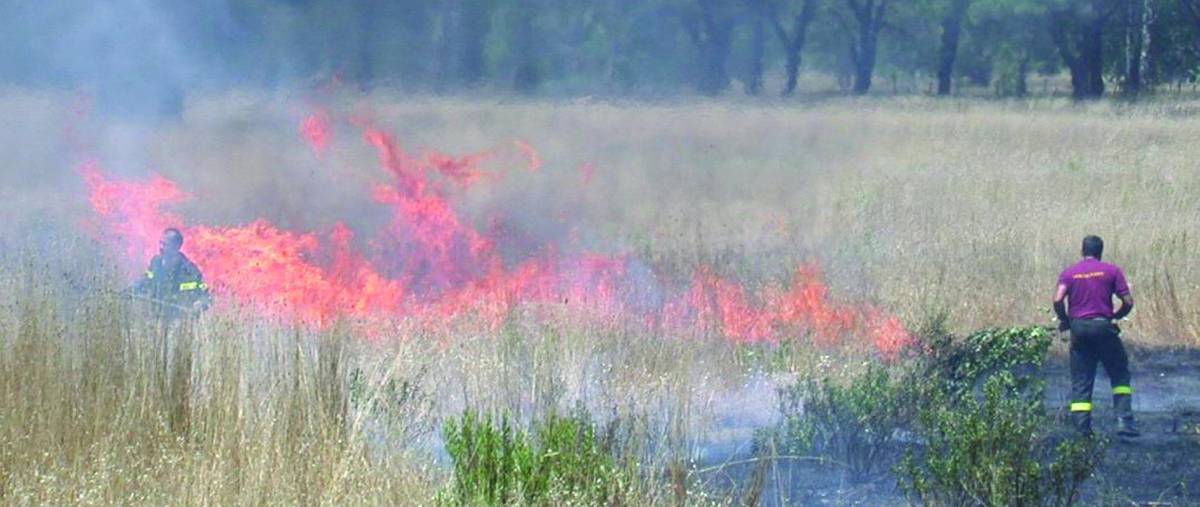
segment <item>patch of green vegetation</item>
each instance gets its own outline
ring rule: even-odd
[[[945,334],[926,336],[912,372],[917,395],[924,401],[913,422],[916,445],[909,445],[896,469],[902,491],[914,502],[927,505],[1072,505],[1078,501],[1082,484],[1093,474],[1104,452],[1103,441],[1077,438],[1055,442],[1054,421],[1044,406],[1045,383],[1037,377],[1051,344],[1050,332],[1040,327],[1015,327],[982,330],[961,339]]]
[[[874,471],[887,468],[884,459],[894,447],[892,435],[906,419],[905,398],[902,394],[902,387],[891,379],[887,368],[870,364],[865,371],[844,384],[828,377],[804,380],[781,392],[784,420],[783,434],[788,451],[814,452],[844,464],[853,480],[862,481],[869,479]]]
[[[445,505],[551,505],[556,504],[601,505],[625,503],[631,484],[627,471],[619,466],[609,447],[603,443],[586,413],[581,412],[569,417],[551,415],[534,423],[529,431],[518,429],[507,415],[493,417],[466,411],[459,420],[447,423],[444,430],[447,450],[453,463],[453,482],[450,490],[442,493],[438,500]]]
[[[1003,372],[1013,373],[1016,381],[1022,384],[1028,384],[1036,380],[1036,374],[1043,365],[1052,342],[1050,331],[1040,327],[1020,327],[987,329],[973,333],[962,339],[941,331],[941,326],[935,325],[929,332],[925,333],[913,359],[910,375],[913,386],[922,386],[928,390],[943,391],[953,400],[957,400],[981,386],[992,375]]]
[[[902,489],[912,502],[923,505],[950,506],[980,505],[997,506],[1020,505],[1072,506],[1079,498],[1081,487],[1098,465],[1105,447],[1096,441],[1075,438],[1054,444],[1049,429],[1053,424],[1043,405],[1041,384],[1030,384],[1007,370],[988,377],[982,386],[982,396],[967,395],[955,402],[944,398],[918,414],[917,432],[924,448],[910,447],[896,469]]]
[[[1105,447],[1101,441],[1057,438],[1054,423],[1043,404],[1045,384],[1037,377],[1052,342],[1049,331],[1040,327],[989,328],[961,338],[946,334],[938,321],[924,328],[921,339],[904,361],[894,365],[868,364],[865,370],[844,380],[827,376],[804,379],[781,393],[784,418],[780,432],[786,447],[793,451],[814,452],[844,465],[851,480],[863,481],[890,467],[898,474],[900,488],[913,502],[925,505],[1070,505],[1078,500],[1081,487],[1098,465]]]

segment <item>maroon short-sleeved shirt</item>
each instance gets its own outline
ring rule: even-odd
[[[1114,317],[1113,296],[1127,296],[1130,292],[1124,273],[1119,266],[1091,258],[1087,258],[1063,271],[1059,278],[1059,283],[1067,287],[1068,316],[1072,319],[1082,319],[1100,317],[1110,318]]]

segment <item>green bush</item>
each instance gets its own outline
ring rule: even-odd
[[[1052,340],[1050,334],[1044,327],[1014,327],[981,330],[962,339],[940,332],[933,332],[921,338],[921,345],[914,349],[917,355],[910,371],[911,385],[945,393],[953,399],[959,399],[977,390],[990,375],[1002,372],[1012,372],[1019,383],[1025,384],[1035,380],[1037,371],[1044,365]]]
[[[1068,506],[1077,501],[1080,487],[1096,467],[1102,454],[1102,446],[1093,440],[1077,439],[1053,444],[1048,429],[1052,423],[1043,406],[1040,383],[1035,387],[1009,372],[999,372],[985,381],[981,398],[967,397],[956,403],[941,403],[922,411],[919,417],[919,434],[926,445],[920,456],[911,447],[896,469],[902,490],[917,504],[939,506],[1030,506],[1041,505]]]
[[[477,503],[489,505],[505,505],[519,498],[519,489],[523,482],[518,475],[530,475],[533,468],[533,451],[525,436],[514,430],[506,416],[495,422],[490,416],[482,417],[468,410],[459,421],[448,422],[444,430],[447,451],[453,463],[454,477],[452,498],[462,505]]]
[[[982,330],[960,340],[947,335],[927,336],[911,371],[909,385],[916,386],[909,395],[922,401],[915,417],[916,437],[925,446],[910,446],[896,469],[901,487],[911,500],[920,504],[944,506],[1071,505],[1078,500],[1079,489],[1099,463],[1104,448],[1100,442],[1080,439],[1054,443],[1053,421],[1044,405],[1044,383],[1037,377],[1051,343],[1049,331],[1039,327]]]
[[[853,480],[865,480],[903,455],[903,459],[894,467],[902,490],[915,502],[931,505],[1069,505],[1077,499],[1080,487],[1097,465],[1104,446],[1091,441],[1076,440],[1054,443],[1053,421],[1044,407],[1044,383],[1038,377],[1052,341],[1048,330],[1036,326],[982,330],[962,338],[943,333],[937,325],[931,326],[904,363],[888,367],[871,363],[864,372],[842,382],[828,378],[804,380],[781,392],[783,441],[790,451],[813,452],[843,463]]]
[[[894,450],[892,435],[904,423],[906,411],[902,388],[891,379],[886,368],[870,364],[866,371],[843,385],[829,378],[803,381],[781,392],[785,443],[790,451],[814,452],[841,462],[853,480],[860,481],[870,478],[872,472],[879,470],[884,457]]]
[[[594,427],[584,412],[568,418],[555,415],[534,423],[530,432],[515,429],[507,415],[496,419],[467,411],[460,420],[447,423],[444,430],[447,450],[453,463],[454,476],[452,490],[441,495],[442,503],[458,505],[539,505],[562,504],[599,505],[621,503],[631,485],[624,470],[619,467],[606,445],[598,438]]]

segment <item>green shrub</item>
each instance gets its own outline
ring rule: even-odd
[[[781,392],[784,421],[784,437],[789,451],[814,452],[842,463],[853,480],[860,481],[870,478],[872,472],[879,470],[884,458],[894,450],[892,435],[904,422],[906,413],[902,387],[893,381],[883,366],[869,365],[866,371],[843,385],[827,377],[820,380],[805,380]]]
[[[454,476],[452,490],[440,496],[443,503],[459,505],[539,505],[562,504],[599,505],[621,503],[631,485],[624,470],[619,467],[606,445],[597,438],[595,428],[584,412],[571,417],[553,415],[534,423],[529,433],[515,428],[506,415],[496,419],[467,411],[460,420],[447,423],[445,430],[446,447],[453,463]]]
[[[910,446],[897,468],[901,488],[912,501],[926,505],[950,506],[969,505],[1071,505],[1077,501],[1080,487],[1099,463],[1104,445],[1092,440],[1070,440],[1054,444],[1053,422],[1044,405],[1044,383],[1037,377],[1051,343],[1049,331],[1039,327],[982,330],[960,340],[947,335],[926,336],[920,355],[914,362],[908,385],[916,386],[908,395],[921,401],[914,420],[917,439],[924,447]]]
[[[923,336],[921,345],[914,350],[918,353],[910,371],[910,384],[925,391],[934,390],[943,392],[953,399],[959,399],[977,390],[990,375],[1001,372],[1012,372],[1018,382],[1024,384],[1036,380],[1036,373],[1043,366],[1052,341],[1050,334],[1045,328],[1037,327],[988,328],[960,339],[948,334],[938,332]]]
[[[989,377],[984,383],[981,398],[967,397],[956,403],[942,403],[922,411],[919,417],[919,433],[926,446],[920,456],[911,447],[896,469],[902,489],[911,500],[922,505],[947,506],[1027,506],[1041,505],[1068,506],[1077,501],[1080,488],[1098,464],[1103,448],[1096,441],[1082,439],[1070,440],[1053,445],[1048,430],[1052,422],[1044,409],[1041,384],[1031,385],[1009,372],[1001,372]]]
[[[523,481],[518,476],[531,474],[534,462],[532,449],[524,434],[514,431],[506,415],[496,422],[489,416],[481,417],[468,410],[459,421],[447,422],[444,432],[447,451],[453,463],[453,499],[459,504],[506,505],[517,499]]]
[[[932,505],[1069,505],[1077,499],[1079,488],[1098,464],[1103,447],[1091,441],[1052,442],[1053,423],[1044,406],[1044,383],[1038,377],[1052,341],[1048,331],[1037,326],[983,330],[961,338],[942,332],[936,324],[930,327],[904,363],[890,367],[870,363],[863,373],[841,382],[830,378],[804,380],[781,392],[783,442],[790,451],[813,452],[844,464],[852,480],[864,480],[905,456],[895,467],[902,490],[914,501]]]

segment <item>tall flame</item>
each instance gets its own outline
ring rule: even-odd
[[[141,263],[154,253],[161,229],[180,226],[186,237],[185,252],[199,265],[217,296],[274,318],[319,327],[343,317],[368,324],[370,334],[381,335],[402,321],[426,326],[448,326],[465,320],[494,329],[521,305],[557,305],[603,321],[641,322],[664,334],[718,334],[732,340],[748,342],[775,341],[804,335],[820,345],[839,345],[850,339],[865,340],[887,356],[895,353],[910,340],[900,320],[871,305],[841,303],[833,299],[816,265],[800,265],[789,284],[754,290],[709,268],[699,268],[685,285],[671,284],[630,255],[564,254],[556,244],[546,244],[515,263],[506,263],[497,250],[495,237],[472,227],[452,205],[452,192],[502,177],[481,167],[496,151],[456,157],[430,151],[416,156],[405,151],[390,134],[359,120],[365,142],[373,148],[392,181],[371,188],[371,199],[391,212],[389,224],[369,239],[374,255],[355,250],[354,232],[342,222],[325,232],[286,231],[261,218],[240,226],[189,225],[169,208],[189,198],[176,184],[158,175],[145,180],[118,180],[106,175],[94,161],[83,164],[80,171],[88,186],[99,232],[132,264]],[[318,156],[327,148],[331,131],[327,112],[305,118],[299,132]],[[534,171],[543,161],[531,145],[519,140],[513,144]],[[585,181],[592,180],[591,164],[584,166]]]

